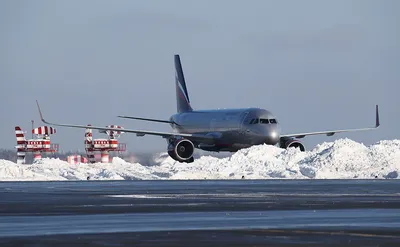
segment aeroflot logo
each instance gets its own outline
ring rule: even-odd
[[[184,89],[183,88],[181,83],[177,74],[177,71],[175,71],[176,83],[177,81],[178,86],[181,91],[182,95],[184,96],[186,101],[189,102],[189,101]]]

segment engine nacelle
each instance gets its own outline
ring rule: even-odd
[[[281,138],[279,143],[281,148],[285,148],[286,149],[292,147],[296,148],[300,148],[300,151],[305,151],[305,147],[304,146],[299,140],[292,138]]]
[[[177,139],[171,141],[168,146],[168,154],[175,160],[181,162],[185,162],[190,163],[194,161],[194,159],[192,156],[194,152],[194,145],[190,140],[186,139]]]

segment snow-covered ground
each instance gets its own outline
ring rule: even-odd
[[[114,158],[111,164],[82,164],[72,165],[57,159],[43,159],[32,165],[21,165],[5,160],[0,160],[0,181],[35,180],[86,180],[88,176],[93,180],[125,180],[182,179],[239,179],[243,176],[247,179],[270,179],[274,178],[297,179],[343,179],[356,178],[360,179],[381,178],[385,179],[392,178],[399,179],[400,165],[400,140],[384,140],[370,146],[366,146],[348,139],[340,139],[333,142],[326,142],[317,146],[312,150],[304,152],[291,148],[287,150],[267,145],[261,145],[241,150],[225,158],[220,158],[209,156],[202,156],[198,158],[191,164],[175,162],[164,152],[154,159],[152,166],[146,166],[136,163],[128,163],[119,158]]]

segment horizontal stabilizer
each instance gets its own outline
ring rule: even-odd
[[[125,116],[118,116],[119,118],[132,119],[136,120],[149,121],[163,123],[173,124],[178,125],[178,124],[172,121],[156,119],[144,118],[139,117]]]

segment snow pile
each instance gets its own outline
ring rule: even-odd
[[[43,159],[33,165],[18,165],[10,161],[0,160],[0,180],[86,180],[89,176],[91,180],[158,179],[239,179],[243,176],[247,179],[269,179],[273,178],[298,179],[314,179],[385,178],[389,179],[399,178],[400,166],[400,140],[390,140],[381,141],[368,147],[348,139],[340,139],[333,142],[326,142],[319,145],[310,151],[302,152],[298,149],[291,148],[287,150],[268,145],[260,145],[241,150],[224,158],[205,155],[199,157],[192,163],[179,163],[170,158],[167,153],[163,153],[156,157],[150,166],[143,166],[137,163],[128,163],[119,158],[114,158],[111,164],[82,164],[72,165],[57,159]]]
[[[131,164],[119,158],[114,158],[112,163],[104,164],[100,163],[90,164],[82,164],[73,165],[61,160],[44,158],[33,164],[29,165],[19,165],[9,161],[0,160],[0,180],[5,181],[9,181],[22,180],[26,181],[35,180],[85,180],[89,177],[92,180],[125,180],[152,179],[159,179],[159,177],[152,174],[149,169],[137,163]]]
[[[308,176],[314,178],[370,178],[372,177],[397,178],[400,171],[400,140],[388,141],[382,141],[374,145],[367,147],[362,144],[346,139],[342,139],[332,143],[324,143],[315,147],[313,154],[302,160],[300,166],[301,168],[310,170],[315,175]]]
[[[400,140],[382,141],[368,147],[362,144],[353,141],[349,139],[340,139],[334,142],[326,142],[319,145],[310,151],[302,152],[298,149],[291,148],[287,150],[267,145],[260,145],[238,151],[230,157],[221,159],[208,156],[204,156],[190,164],[174,162],[171,158],[166,158],[160,165],[158,169],[172,172],[171,179],[237,179],[243,176],[247,179],[266,179],[277,178],[300,179],[314,178],[319,179],[380,178],[399,178],[400,166]]]

